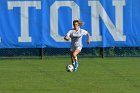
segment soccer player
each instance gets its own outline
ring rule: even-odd
[[[74,28],[68,31],[68,32],[64,38],[65,40],[69,41],[71,38],[71,43],[70,50],[71,60],[74,67],[74,72],[76,72],[78,68],[78,66],[77,55],[81,52],[82,48],[83,44],[82,46],[82,39],[83,35],[87,35],[88,40],[87,38],[87,44],[90,44],[90,37],[89,33],[85,30],[80,28],[80,26],[84,25],[82,24],[84,23],[79,20],[74,20],[73,22],[73,26]]]

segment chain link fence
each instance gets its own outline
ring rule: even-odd
[[[104,53],[104,57],[140,57],[140,47],[114,47],[110,48],[105,48]]]
[[[32,59],[41,59],[45,58],[44,59],[48,57],[69,57],[70,52],[69,49],[70,48],[16,48],[10,49],[10,48],[8,49],[0,49],[0,59],[8,59],[6,58],[15,59],[29,59],[27,58]],[[114,47],[102,48],[96,47],[98,48],[83,48],[81,53],[77,56],[80,57],[94,58],[101,57],[99,58],[110,57],[140,57],[140,47]]]

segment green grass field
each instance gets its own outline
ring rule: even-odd
[[[28,60],[0,60],[0,93],[140,93],[140,58],[107,58],[103,59],[99,58],[79,58],[79,67],[78,71],[74,73],[70,73],[65,71],[65,66],[70,63],[70,59],[68,58],[47,58],[49,59],[40,60],[36,59]]]

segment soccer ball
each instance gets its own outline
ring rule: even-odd
[[[73,72],[74,68],[72,64],[66,66],[66,71],[69,72]]]

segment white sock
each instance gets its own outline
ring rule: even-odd
[[[76,62],[77,60],[77,55],[75,58]]]

